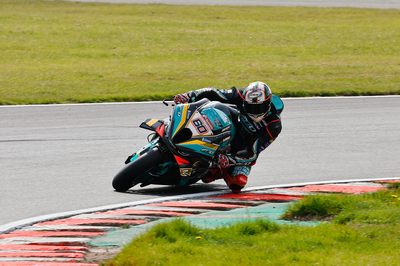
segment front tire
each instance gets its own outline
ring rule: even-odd
[[[142,174],[147,171],[152,167],[157,165],[163,163],[165,159],[162,153],[156,148],[149,151],[138,158],[132,162],[126,165],[114,178],[112,182],[112,185],[115,190],[119,192],[124,192],[133,186],[137,177],[138,177]]]

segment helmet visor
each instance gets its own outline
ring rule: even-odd
[[[249,116],[253,116],[258,117],[263,116],[268,112],[270,111],[270,105],[264,103],[258,104],[251,104],[245,101],[244,102],[244,108],[249,115]]]

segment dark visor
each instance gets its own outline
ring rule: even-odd
[[[264,114],[269,111],[270,107],[265,101],[263,104],[252,104],[245,102],[244,103],[244,108],[248,114],[250,114],[259,115]]]

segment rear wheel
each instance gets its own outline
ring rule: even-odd
[[[123,192],[134,186],[136,179],[141,175],[152,167],[157,165],[163,163],[165,159],[162,153],[156,148],[149,151],[132,162],[126,165],[114,178],[112,182],[112,186],[116,191]]]

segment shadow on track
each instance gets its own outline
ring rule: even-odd
[[[203,184],[194,184],[190,186],[183,187],[175,186],[155,186],[143,188],[140,188],[140,186],[135,187],[125,192],[114,192],[121,193],[139,195],[143,195],[166,196],[174,196],[191,194],[204,192],[221,191],[229,190],[225,184]]]

